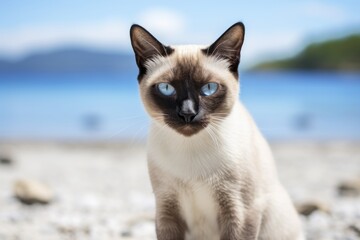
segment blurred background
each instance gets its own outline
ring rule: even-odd
[[[194,3],[138,2],[124,4],[118,1],[106,1],[101,4],[95,1],[64,1],[60,3],[35,1],[28,5],[23,5],[16,1],[3,3],[0,12],[0,139],[76,139],[87,140],[127,138],[136,134],[143,137],[146,133],[146,127],[139,130],[139,123],[128,117],[147,118],[140,104],[136,78],[137,71],[129,39],[129,28],[134,22],[143,25],[165,44],[210,44],[236,21],[243,21],[246,26],[246,37],[241,59],[241,77],[242,99],[248,107],[266,136],[275,139],[302,138],[331,139],[360,139],[360,46],[360,16],[358,12],[360,4],[354,0],[341,2],[331,1],[304,1],[300,3],[288,3],[284,1],[279,3],[243,4],[232,2],[225,4],[211,4],[200,0]],[[273,60],[288,59],[278,62]]]
[[[257,2],[224,1],[220,2],[198,1],[142,1],[124,2],[112,0],[96,1],[76,0],[23,2],[16,0],[0,2],[0,187],[0,239],[19,239],[31,235],[35,239],[154,239],[152,216],[154,205],[150,187],[147,180],[144,144],[149,121],[140,101],[137,85],[137,70],[129,39],[129,27],[134,23],[144,26],[165,45],[186,44],[210,44],[235,22],[243,21],[247,29],[242,52],[240,68],[241,99],[252,114],[259,127],[272,146],[279,165],[280,176],[295,202],[300,202],[302,207],[313,207],[316,213],[302,218],[310,239],[360,239],[360,206],[357,202],[360,189],[360,3],[356,0],[337,1],[333,0]],[[55,202],[48,207],[26,208],[13,199],[35,186],[20,178],[36,179],[51,186]],[[343,188],[356,196],[340,198]],[[148,213],[147,217],[135,215],[139,212]]]

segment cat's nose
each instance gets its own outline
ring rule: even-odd
[[[185,100],[182,103],[180,111],[178,113],[179,117],[187,123],[188,123],[192,122],[197,114],[197,112],[195,109],[195,105],[193,101],[189,99]]]

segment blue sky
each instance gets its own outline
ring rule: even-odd
[[[336,37],[354,32],[360,32],[360,0],[337,1],[333,0],[271,1],[202,1],[139,1],[99,0],[95,1],[87,0],[69,0],[53,1],[37,0],[27,1],[13,0],[0,3],[0,56],[19,57],[34,51],[50,49],[70,45],[75,45],[112,50],[130,51],[130,44],[128,36],[129,27],[133,23],[139,23],[148,29],[165,44],[207,44],[212,42],[228,27],[236,21],[243,21],[246,26],[246,37],[243,52],[243,56],[249,64],[267,57],[281,56],[293,54],[308,42],[315,39],[322,39],[330,37]]]

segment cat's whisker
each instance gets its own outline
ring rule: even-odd
[[[131,139],[130,146],[136,146],[140,141],[144,139],[146,135],[141,137],[141,135],[145,127],[147,127],[146,125],[142,125],[133,136]]]
[[[149,118],[145,116],[141,115],[136,115],[138,116],[132,116],[122,117],[115,120],[119,122],[124,126],[118,130],[116,130],[110,137],[109,135],[109,139],[112,139],[118,136],[127,130],[132,128],[136,125],[142,125],[143,122],[148,122],[149,120]]]
[[[220,142],[222,142],[218,133],[219,133],[219,129],[220,129],[220,132],[222,127],[218,127],[214,125],[210,125],[210,128],[213,133],[214,133],[216,140],[218,148],[220,149]],[[217,127],[218,129],[216,129]]]
[[[216,128],[218,129],[222,129],[224,127],[221,120],[213,120],[210,125],[211,125]]]
[[[210,118],[214,117],[215,118],[220,118],[224,119],[228,116],[230,115],[226,113],[213,113],[215,114],[211,114],[210,117]]]
[[[209,124],[206,128],[203,124],[203,126],[205,130],[208,134],[212,140],[212,141],[215,145],[218,150],[219,148],[219,146],[216,138],[215,135],[212,130],[211,126]]]
[[[169,115],[167,114],[163,114],[157,113],[159,114],[155,114],[152,116],[157,117],[165,117]]]
[[[218,112],[217,113],[213,113],[211,114],[216,116],[217,115],[229,115],[229,113],[222,112]]]
[[[210,116],[227,116],[230,114],[228,113],[214,113]]]
[[[117,134],[121,133],[126,130],[133,127],[134,126],[139,125],[144,121],[146,120],[144,119],[137,119],[136,121],[132,121],[127,124],[120,129],[116,131],[117,132],[113,135],[119,135]]]
[[[220,124],[222,123],[217,123],[213,121],[212,123],[207,126],[210,126],[211,129],[214,129],[212,130],[216,132],[223,131],[227,131],[225,127],[222,125]]]
[[[114,120],[117,121],[132,120],[130,121],[141,119],[141,120],[144,119],[148,119],[148,117],[144,115],[137,115],[135,116],[123,116],[115,117]]]
[[[157,132],[153,133],[153,139],[158,139],[156,138],[161,135],[166,128],[167,127],[169,127],[167,123],[163,123],[160,127]]]
[[[214,115],[209,118],[211,119],[219,120],[223,120],[226,118],[223,116],[214,116]]]
[[[151,119],[161,122],[165,122],[165,120],[164,116],[155,116]]]
[[[124,127],[120,129],[110,136],[109,135],[109,139],[113,139],[119,136],[125,132],[126,131],[133,128],[134,126],[143,125],[145,124],[141,124],[145,121],[148,122],[148,119],[141,118],[141,119],[139,118],[134,121],[134,120],[125,125]]]
[[[216,148],[217,149],[219,149],[217,142],[215,138],[211,132],[210,128],[207,128],[206,131],[210,137],[212,141]]]
[[[215,127],[215,124],[217,126],[221,126],[223,121],[222,119],[212,119],[211,121],[211,125],[212,123]]]
[[[211,123],[215,123],[220,124],[224,121],[224,118],[218,117],[220,118],[214,117],[211,118]]]

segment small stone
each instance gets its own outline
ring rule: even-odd
[[[3,165],[12,165],[13,163],[12,157],[11,159],[9,156],[0,156],[0,164]]]
[[[58,227],[59,234],[60,233],[66,235],[71,235],[71,236],[75,235],[76,231],[76,229],[72,227],[66,226],[62,226]]]
[[[21,202],[29,205],[38,203],[41,204],[47,204],[52,201],[53,197],[52,191],[45,185],[37,181],[33,180],[17,180],[14,185],[14,194],[17,199]]]
[[[328,206],[324,203],[316,201],[310,201],[312,202],[307,202],[300,204],[297,205],[296,208],[298,212],[302,215],[307,216],[311,215],[312,213],[316,211],[320,211],[326,213],[330,213],[330,210]]]
[[[351,225],[350,224],[349,229],[356,233],[356,235],[360,237],[360,227],[355,225]]]
[[[344,196],[359,196],[360,194],[360,179],[356,179],[349,181],[345,181],[339,184],[337,188],[339,195]]]
[[[121,231],[121,236],[124,237],[131,237],[132,236],[131,231],[127,230],[126,230],[122,232]]]

